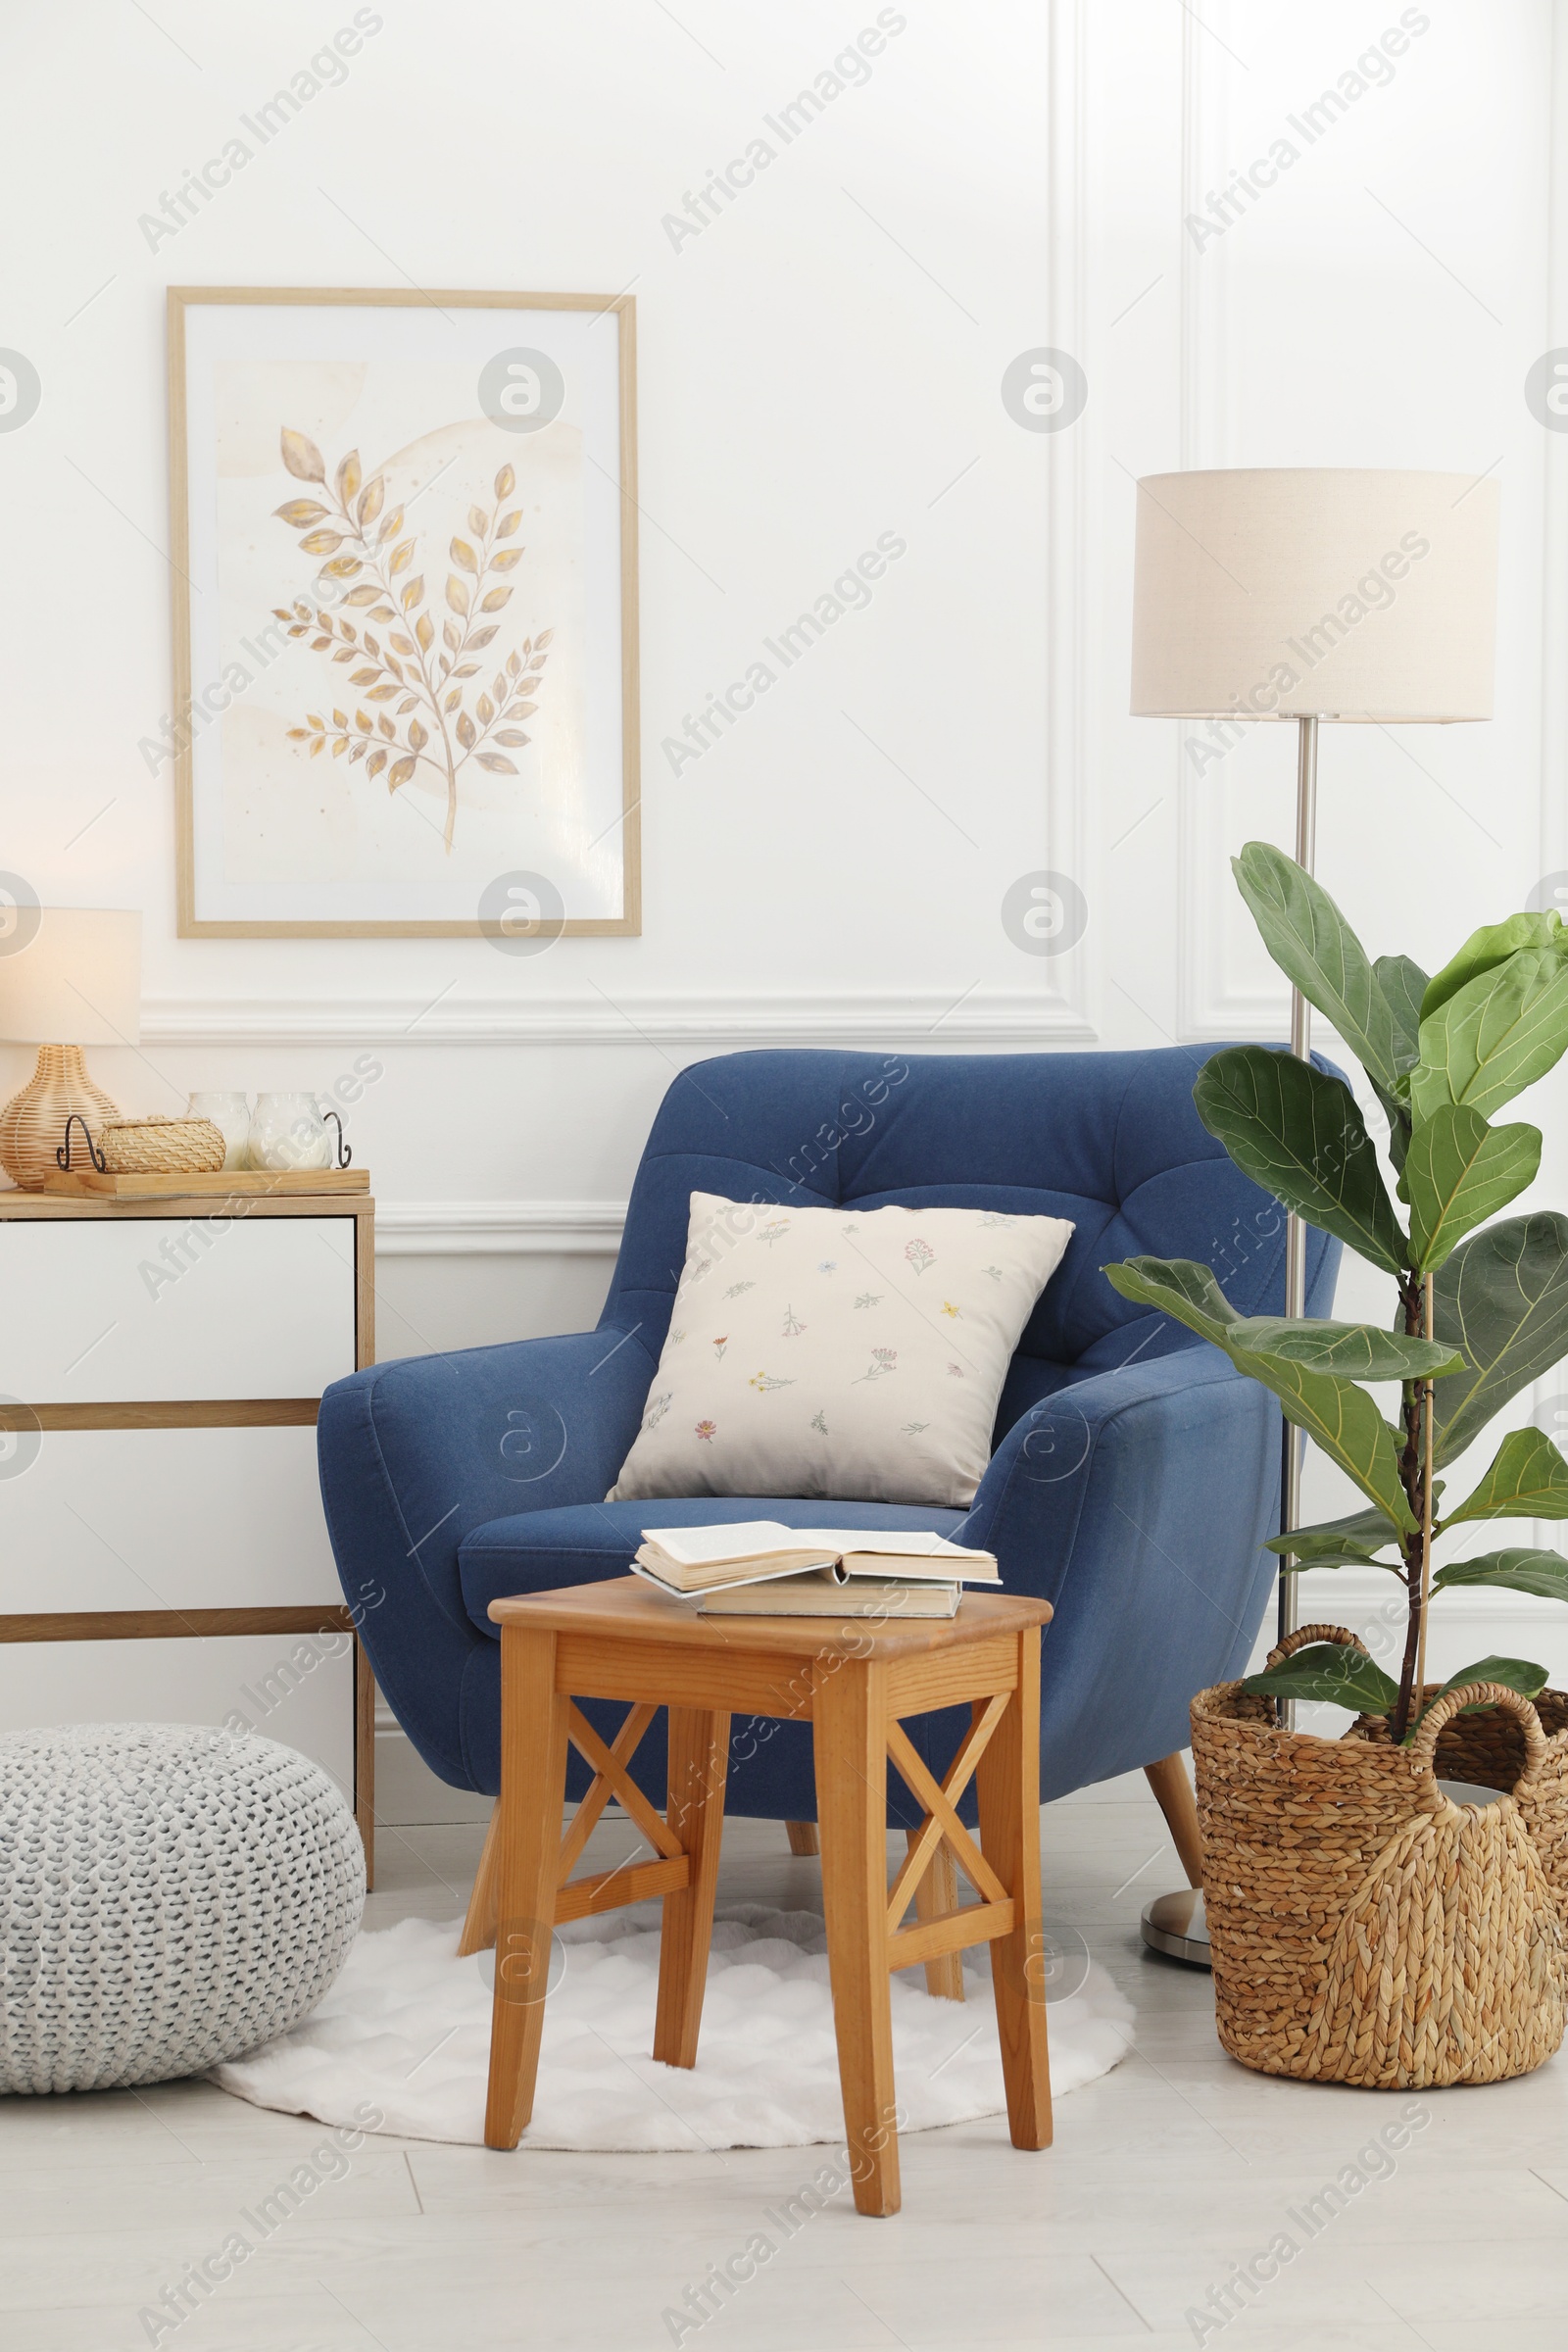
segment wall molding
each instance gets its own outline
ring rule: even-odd
[[[830,1045],[952,1047],[1095,1044],[1098,1036],[1079,1008],[1037,988],[957,993],[947,987],[798,996],[742,994],[730,991],[568,998],[378,996],[330,1000],[249,998],[149,999],[143,1003],[141,1040],[175,1045],[259,1043],[609,1045],[621,1047]]]
[[[618,1250],[627,1209],[625,1201],[520,1200],[494,1199],[475,1200],[376,1200],[375,1245],[378,1257],[478,1255],[614,1255]]]

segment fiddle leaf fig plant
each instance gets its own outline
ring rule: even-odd
[[[1440,1469],[1453,1462],[1510,1398],[1568,1354],[1568,1218],[1551,1211],[1499,1217],[1539,1173],[1543,1136],[1525,1122],[1494,1123],[1495,1112],[1553,1068],[1568,1049],[1568,933],[1556,912],[1521,913],[1477,931],[1433,979],[1406,956],[1370,957],[1329,894],[1280,850],[1252,842],[1232,867],[1270,955],[1354,1054],[1387,1116],[1394,1194],[1354,1096],[1344,1080],[1281,1051],[1254,1044],[1226,1048],[1203,1064],[1193,1091],[1200,1115],[1239,1167],[1290,1209],[1342,1242],[1397,1286],[1396,1326],[1237,1314],[1206,1265],[1135,1256],[1104,1268],[1117,1292],[1182,1321],[1276,1396],[1288,1420],[1307,1433],[1360,1491],[1363,1508],[1272,1540],[1285,1575],[1348,1566],[1384,1568],[1406,1586],[1408,1630],[1397,1683],[1358,1650],[1316,1642],[1242,1686],[1251,1693],[1338,1702],[1387,1719],[1395,1741],[1414,1738],[1428,1594],[1483,1586],[1568,1600],[1568,1557],[1551,1549],[1501,1548],[1431,1569],[1434,1537],[1472,1521],[1568,1519],[1568,1460],[1539,1429],[1509,1432],[1475,1491],[1446,1509]],[[1489,1681],[1534,1697],[1546,1684],[1545,1668],[1492,1656],[1452,1677],[1444,1691]],[[1364,1384],[1399,1382],[1399,1417],[1391,1423]]]

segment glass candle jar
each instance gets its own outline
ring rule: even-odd
[[[251,1166],[267,1170],[315,1170],[332,1167],[335,1159],[335,1143],[313,1095],[305,1092],[277,1092],[260,1094],[248,1134]]]

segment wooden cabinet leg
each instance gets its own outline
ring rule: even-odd
[[[980,1760],[977,1775],[982,1853],[1014,1900],[1013,1932],[991,1941],[992,1971],[1011,2140],[1015,2147],[1038,2150],[1051,2144],[1052,2129],[1047,2039],[1047,1970],[1041,1915],[1040,1812],[1039,1787],[1040,1642],[1038,1627],[1020,1636],[1019,1683]],[[976,1717],[985,1702],[975,1702]]]
[[[887,1924],[886,1746],[887,1669],[878,1663],[837,1658],[815,1679],[812,1699],[814,1755],[829,1967],[848,2147],[857,2211],[883,2217],[898,2212],[901,2200],[895,2101]]]
[[[819,1851],[818,1828],[814,1822],[787,1821],[786,1826],[789,1845],[792,1855],[804,1857],[815,1856]]]
[[[514,2148],[531,2115],[548,1985],[560,1855],[567,1748],[567,1699],[555,1689],[557,1641],[554,1633],[508,1625],[502,1631],[502,1791],[500,1801],[500,1891],[485,2141],[492,2148]]]
[[[940,1843],[914,1893],[914,1906],[917,1922],[927,1922],[958,1908],[957,1869],[951,1850],[945,1840]],[[930,1995],[963,2002],[965,1998],[961,1951],[944,1954],[923,1964],[926,1987]],[[917,1828],[906,1832],[906,1845],[912,1849],[920,1834]]]
[[[660,1971],[653,2056],[665,2064],[686,2068],[695,2066],[705,1992],[721,1843],[730,1723],[729,1714],[672,1707],[668,1711],[668,1801],[666,1819],[688,1853],[691,1874],[686,1887],[663,1897]]]
[[[1190,1886],[1200,1888],[1202,1883],[1202,1861],[1200,1829],[1195,1795],[1179,1751],[1145,1767],[1147,1780],[1159,1804]]]
[[[458,1958],[466,1957],[493,1946],[496,1942],[499,1887],[500,1824],[501,1810],[499,1797],[492,1811],[458,1948]]]
[[[364,1849],[368,1891],[374,1888],[374,1846],[375,1684],[372,1668],[362,1642],[356,1634],[353,1646],[355,1728],[354,1811]]]

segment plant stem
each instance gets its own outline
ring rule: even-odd
[[[1391,1736],[1397,1744],[1408,1728],[1419,1669],[1424,1624],[1424,1599],[1430,1540],[1426,1488],[1428,1472],[1422,1400],[1425,1382],[1403,1382],[1401,1415],[1406,1439],[1399,1457],[1399,1476],[1416,1528],[1402,1542],[1408,1613],[1406,1639],[1397,1699],[1391,1721]],[[1406,1336],[1420,1336],[1426,1317],[1426,1287],[1420,1274],[1409,1271],[1399,1277],[1399,1294]]]

